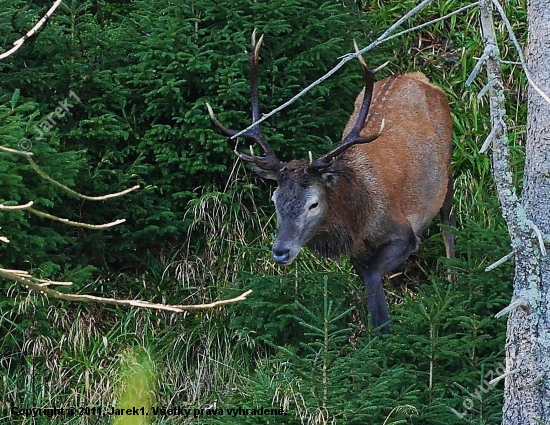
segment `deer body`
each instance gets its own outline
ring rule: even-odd
[[[374,327],[381,327],[381,332],[389,332],[389,315],[382,284],[384,275],[400,266],[418,248],[420,231],[440,212],[444,225],[454,224],[451,214],[452,198],[452,183],[450,162],[452,149],[452,122],[447,99],[442,90],[430,84],[422,73],[413,73],[390,78],[374,83],[374,73],[362,62],[365,72],[366,86],[356,99],[354,111],[344,131],[342,143],[318,160],[293,160],[286,163],[279,161],[263,137],[258,125],[247,136],[256,140],[264,151],[265,157],[240,154],[241,158],[252,163],[261,176],[278,181],[278,187],[272,197],[277,213],[277,236],[272,249],[272,258],[282,266],[292,263],[304,244],[320,255],[335,258],[345,255],[350,257],[355,270],[365,285],[369,312]],[[253,37],[252,77],[253,121],[259,119],[255,62],[261,41],[256,43]],[[443,232],[447,255],[452,257],[454,241],[452,234]],[[237,132],[224,128],[210,111],[214,121],[229,135]]]
[[[368,211],[361,221],[363,227],[357,237],[370,245],[378,245],[394,237],[389,230],[393,227],[410,227],[417,236],[442,208],[451,178],[450,160],[452,151],[452,123],[447,98],[440,89],[429,84],[423,74],[414,73],[383,80],[375,84],[368,122],[361,130],[361,134],[374,134],[379,127],[381,120],[385,120],[384,130],[377,139],[370,143],[353,146],[334,161],[345,163],[354,175],[350,180],[364,192],[365,201],[355,200],[355,206]],[[357,118],[363,96],[361,92],[356,101],[355,109],[344,131],[344,135],[350,131]],[[349,187],[341,190],[343,194],[357,191]],[[345,202],[340,205],[345,208]]]

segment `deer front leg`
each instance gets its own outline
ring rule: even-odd
[[[379,328],[380,332],[386,334],[390,332],[388,307],[383,287],[383,277],[389,272],[398,268],[418,247],[418,241],[411,228],[409,237],[394,239],[381,245],[368,253],[355,257],[351,259],[355,270],[364,283],[366,291],[368,311],[371,317],[371,323],[374,328]]]

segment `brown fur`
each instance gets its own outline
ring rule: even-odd
[[[273,196],[277,215],[277,236],[272,249],[272,257],[278,264],[289,265],[297,257],[302,246],[306,245],[321,255],[333,258],[347,255],[365,285],[369,310],[373,325],[385,333],[389,332],[389,314],[382,284],[383,276],[398,267],[418,248],[419,234],[439,211],[444,225],[454,225],[451,214],[452,200],[451,155],[452,151],[452,123],[448,102],[442,90],[430,84],[424,74],[416,72],[383,80],[374,84],[372,100],[365,123],[358,123],[363,97],[363,92],[356,98],[354,111],[344,131],[343,143],[316,161],[293,160],[287,163],[279,161],[258,129],[245,134],[259,144],[264,152],[264,157],[240,154],[241,159],[252,163],[261,176],[278,181],[278,187]],[[454,237],[444,227],[444,240],[448,257],[453,255]],[[254,117],[260,116],[257,95],[252,94]],[[252,89],[257,91],[256,72],[257,61],[251,61],[253,68]],[[213,120],[226,134],[236,134],[235,130],[225,129],[210,111]],[[366,71],[366,87],[372,87],[372,73]],[[382,121],[386,124],[380,133]],[[253,51],[258,52],[253,42]],[[366,102],[363,117],[367,111]]]
[[[442,207],[451,177],[450,161],[452,150],[452,122],[446,97],[442,90],[428,83],[424,74],[417,72],[376,82],[366,125],[362,128],[361,135],[366,136],[377,132],[383,118],[386,122],[382,134],[373,142],[352,147],[335,161],[346,164],[353,176],[342,181],[340,189],[335,189],[332,194],[334,201],[328,203],[333,211],[328,215],[338,221],[345,219],[348,229],[354,229],[352,240],[364,240],[377,245],[392,237],[395,226],[411,226],[416,236],[432,220]],[[352,193],[362,194],[363,200],[352,200],[354,206],[364,210],[354,214],[361,217],[361,226],[345,218],[348,202],[340,198]],[[363,95],[363,91],[356,99],[355,109],[344,131],[344,135],[348,133],[356,121]]]
[[[450,168],[452,147],[452,122],[446,97],[440,89],[428,83],[426,78],[421,72],[388,78],[375,84],[369,113],[363,126],[356,127],[363,100],[363,92],[356,98],[355,109],[344,131],[343,144],[347,149],[332,157],[332,162],[313,162],[294,160],[263,172],[264,176],[278,180],[278,188],[274,196],[277,214],[278,232],[272,251],[273,260],[281,264],[291,264],[304,244],[319,254],[333,258],[348,254],[356,271],[365,284],[368,306],[373,325],[385,333],[389,332],[389,314],[382,284],[383,276],[401,265],[418,248],[420,231],[440,212],[444,225],[452,225],[452,181]],[[455,238],[444,228],[444,239],[447,255],[452,256]],[[358,141],[355,145],[347,144],[349,140]],[[376,139],[368,138],[380,132]],[[382,120],[385,125],[380,133]]]

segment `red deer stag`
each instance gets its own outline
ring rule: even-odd
[[[444,227],[454,224],[451,212],[453,191],[451,174],[452,124],[448,102],[442,90],[430,84],[425,76],[419,72],[396,76],[374,83],[374,71],[368,69],[364,60],[359,58],[365,74],[365,87],[355,100],[355,109],[345,129],[342,142],[329,152],[317,159],[280,161],[263,136],[259,124],[242,135],[256,141],[264,155],[238,153],[242,160],[252,163],[256,171],[264,178],[276,180],[278,185],[272,197],[277,213],[277,235],[272,250],[273,260],[282,265],[291,264],[304,244],[320,255],[332,258],[348,255],[358,275],[364,282],[372,325],[384,333],[389,333],[389,314],[382,283],[384,275],[400,266],[419,246],[419,233],[440,211],[447,257],[454,255],[454,237]],[[249,55],[251,67],[252,118],[255,123],[260,117],[257,81],[259,51],[263,36],[256,42],[254,34]],[[210,115],[215,124],[227,135],[235,135],[238,131],[229,129],[222,125],[208,105]]]

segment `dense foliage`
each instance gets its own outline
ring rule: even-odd
[[[254,28],[265,34],[260,75],[260,103],[269,112],[330,69],[356,42],[365,46],[413,6],[413,2],[259,1],[66,1],[41,32],[0,64],[0,145],[34,152],[39,164],[50,176],[84,194],[106,194],[140,183],[139,192],[96,204],[71,197],[36,174],[23,158],[0,152],[0,202],[9,205],[34,201],[37,208],[74,221],[102,223],[126,217],[126,224],[104,231],[76,230],[23,212],[0,212],[0,235],[10,238],[10,244],[0,243],[0,267],[27,269],[37,276],[75,282],[69,291],[179,303],[204,302],[253,289],[255,294],[247,302],[225,309],[181,315],[89,305],[73,305],[49,300],[1,280],[0,313],[0,407],[109,406],[128,397],[123,388],[143,385],[155,394],[155,404],[209,409],[284,407],[285,419],[249,415],[190,418],[199,423],[354,423],[493,424],[500,418],[501,389],[478,390],[503,359],[504,321],[492,318],[510,298],[510,264],[485,274],[484,267],[508,253],[507,233],[500,216],[486,157],[476,154],[489,128],[486,105],[475,97],[484,83],[482,76],[468,89],[463,84],[482,52],[474,9],[385,43],[366,56],[372,66],[391,60],[384,74],[420,69],[447,92],[453,111],[456,147],[453,162],[456,180],[457,260],[441,260],[444,250],[436,224],[428,230],[420,252],[408,262],[404,274],[386,282],[395,323],[392,335],[382,338],[368,330],[362,286],[347,262],[324,262],[304,252],[296,265],[282,271],[271,264],[268,251],[274,227],[268,186],[235,162],[232,144],[210,123],[205,104],[212,104],[222,122],[239,129],[250,123],[248,64],[244,51]],[[264,125],[264,133],[282,158],[306,157],[309,150],[318,155],[338,140],[362,83],[358,65],[352,62]],[[46,2],[0,1],[0,45],[7,48],[33,25],[49,6]],[[521,169],[525,109],[522,75],[509,64],[509,127],[515,129],[514,162]],[[458,0],[435,2],[404,27],[432,20],[467,3]],[[526,21],[523,1],[510,1],[506,4],[518,36],[523,37]],[[128,378],[128,364],[146,369],[148,378]],[[183,417],[163,416],[156,423],[182,423]],[[60,117],[51,115],[62,103],[69,110]],[[30,423],[5,411],[0,418]],[[451,285],[445,278],[449,266],[457,280]],[[72,419],[73,423],[89,423],[86,417]],[[50,419],[38,418],[36,423],[51,423]],[[97,423],[111,423],[110,416]]]

